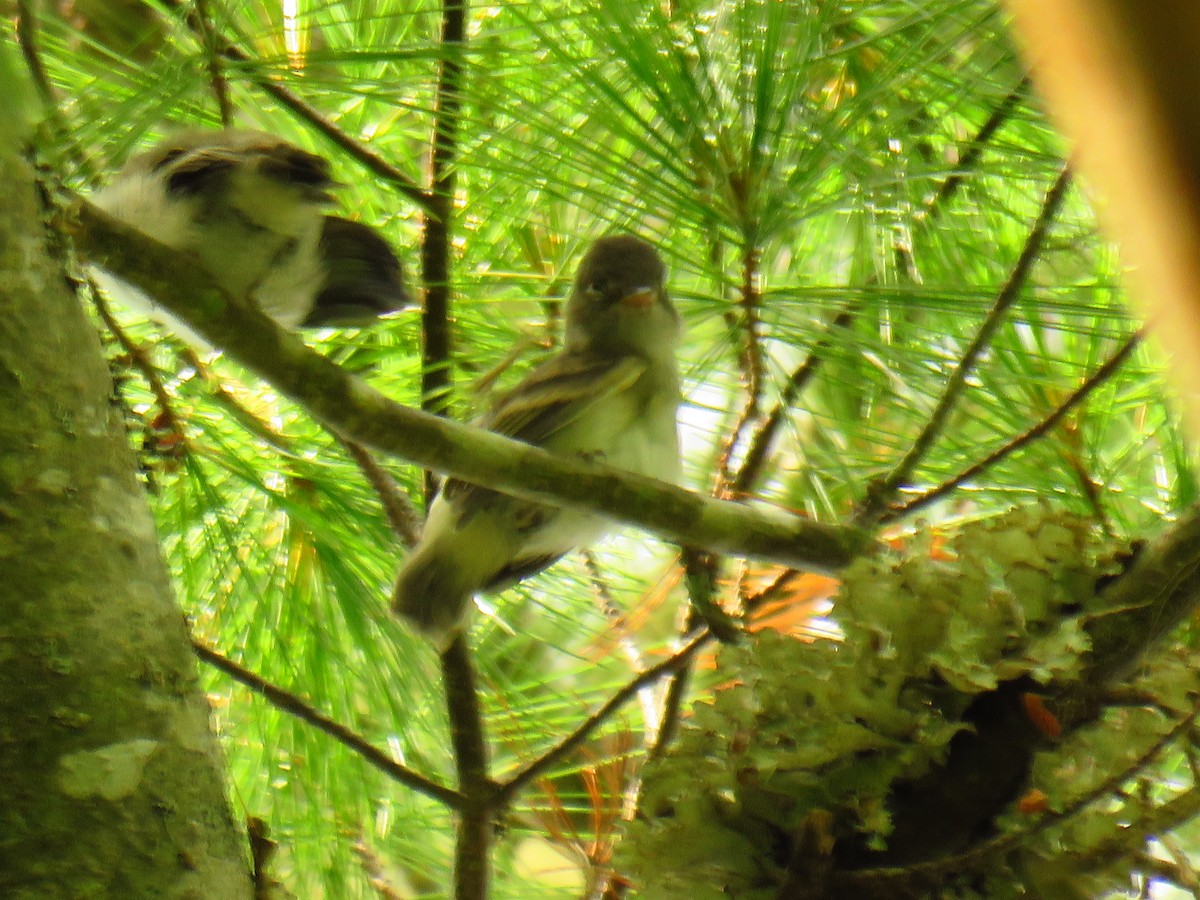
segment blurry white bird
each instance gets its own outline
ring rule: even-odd
[[[591,247],[581,263],[567,304],[565,346],[558,354],[536,368],[476,424],[561,454],[580,456],[664,480],[677,480],[680,466],[676,417],[680,391],[675,355],[681,325],[665,289],[665,267],[653,247],[636,237],[618,235],[602,238]],[[574,548],[597,540],[612,524],[600,515],[525,501],[450,478],[431,507],[422,538],[399,572],[392,608],[444,649],[464,625],[474,593],[498,591],[543,569]]]
[[[176,134],[147,151],[133,156],[111,181],[91,198],[98,207],[166,244],[194,254],[206,270],[231,294],[249,300],[284,327],[362,324],[407,304],[401,265],[387,242],[368,226],[323,212],[332,205],[333,182],[328,162],[277,137],[257,131],[235,129],[219,131],[195,129]],[[102,271],[98,279],[106,289],[138,305],[150,305],[153,314],[194,337],[188,329],[135,289]]]

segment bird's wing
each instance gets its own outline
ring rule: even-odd
[[[325,271],[325,278],[309,315],[301,324],[306,327],[368,324],[381,315],[404,308],[410,300],[405,288],[401,265],[390,245],[373,228],[351,220],[325,215],[319,248]]]
[[[530,444],[542,445],[557,432],[574,422],[595,404],[632,387],[645,372],[648,364],[636,357],[604,358],[580,354],[560,354],[535,369],[520,384],[503,396],[479,424],[493,431]],[[467,502],[472,495],[493,493],[451,478],[445,485],[446,499],[457,505]]]
[[[557,431],[570,424],[599,400],[630,388],[646,371],[647,363],[634,356],[616,358],[574,354],[560,354],[535,369],[516,387],[500,398],[481,424],[493,431],[529,443],[541,445]]]

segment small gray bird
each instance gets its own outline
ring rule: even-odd
[[[674,353],[682,328],[665,288],[665,267],[653,247],[636,237],[618,235],[601,238],[589,249],[580,266],[567,304],[565,347],[534,370],[477,422],[480,426],[557,453],[584,457],[664,480],[677,481],[680,465],[676,416],[681,392]],[[443,649],[464,626],[474,593],[499,591],[543,569],[574,548],[597,540],[612,524],[600,515],[525,501],[450,478],[431,507],[423,536],[399,573],[392,608]]]
[[[166,244],[194,254],[206,270],[231,294],[249,300],[284,327],[363,324],[407,304],[401,265],[387,242],[367,225],[325,214],[336,186],[326,160],[267,133],[238,129],[220,131],[196,129],[182,132],[131,158],[111,182],[92,197],[95,205]],[[140,305],[154,303],[107,273],[100,273],[101,285]]]

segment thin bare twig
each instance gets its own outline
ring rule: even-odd
[[[495,787],[488,774],[487,746],[475,675],[469,648],[464,637],[459,635],[441,657],[446,704],[450,722],[451,738],[462,802],[458,809],[460,816],[457,828],[454,879],[456,900],[483,900],[487,897],[490,878],[490,858],[495,810],[499,809]]]
[[[593,551],[585,548],[582,555],[597,602],[609,625],[623,654],[634,672],[639,673],[644,670],[644,662],[640,650],[632,637],[624,616],[613,596],[608,583]]]
[[[412,547],[418,542],[422,528],[422,518],[408,497],[388,471],[381,466],[364,447],[342,436],[335,431],[330,431],[358,466],[378,495],[393,532],[406,547]]]
[[[455,810],[462,809],[467,800],[462,794],[435,782],[398,763],[354,732],[320,712],[294,694],[267,681],[260,676],[226,657],[194,637],[192,641],[193,650],[200,659],[262,696],[275,707],[309,724],[333,738],[392,779]]]
[[[1046,195],[1040,212],[1007,281],[998,294],[992,308],[947,380],[947,384],[926,425],[918,435],[909,450],[888,475],[871,487],[854,520],[860,526],[875,524],[898,490],[907,483],[916,467],[938,438],[949,416],[961,397],[967,377],[999,328],[1004,316],[1020,295],[1044,244],[1050,226],[1063,202],[1071,180],[1069,167],[1064,166]]]
[[[1112,376],[1137,348],[1144,335],[1139,331],[1128,337],[1118,350],[1049,415],[1028,430],[1011,440],[983,459],[973,464],[942,484],[898,506],[892,507],[879,518],[880,524],[887,524],[910,514],[929,505],[967,481],[989,469],[1005,458],[1022,449],[1052,429],[1069,413]]]
[[[746,430],[759,416],[765,375],[765,363],[760,338],[760,322],[759,309],[761,302],[759,279],[760,250],[757,246],[745,248],[742,259],[742,279],[738,303],[741,309],[742,347],[739,357],[739,369],[746,398],[742,409],[724,445],[718,465],[718,484],[728,483],[731,462]]]
[[[672,675],[663,701],[658,730],[647,756],[652,760],[660,758],[666,751],[678,733],[685,698],[691,682],[691,664],[684,664]]]
[[[790,376],[782,391],[778,402],[750,440],[746,454],[736,474],[726,485],[728,491],[734,498],[747,496],[753,489],[761,476],[774,444],[775,439],[787,413],[793,405],[800,393],[814,377],[831,345],[836,331],[848,329],[858,310],[854,307],[849,307],[838,314],[827,326],[824,334],[801,364]]]
[[[173,399],[166,389],[156,369],[144,350],[129,337],[116,319],[103,295],[93,282],[88,281],[93,304],[105,325],[130,359],[133,365],[142,375],[155,398],[164,422],[181,440],[186,450],[188,443],[179,416],[174,412]]]
[[[681,547],[681,559],[688,596],[689,606],[680,635],[680,639],[685,639],[700,627],[723,643],[736,643],[742,636],[740,624],[731,619],[719,605],[716,599],[717,587],[717,572],[722,560],[715,554],[707,554],[689,547]],[[671,674],[662,700],[657,729],[648,752],[648,759],[657,759],[663,755],[677,734],[686,694],[691,685],[692,661],[688,660]]]
[[[971,141],[959,161],[955,172],[944,180],[939,189],[928,202],[923,216],[926,222],[932,221],[945,205],[955,194],[963,182],[967,173],[975,166],[987,145],[998,130],[1003,126],[1019,103],[1027,94],[1031,84],[1027,75],[1018,84],[1000,103]]]
[[[614,712],[635,697],[642,688],[687,664],[695,653],[713,637],[706,629],[690,639],[683,647],[671,656],[642,673],[625,685],[572,732],[552,748],[502,782],[496,794],[497,805],[507,804],[523,788],[576,748],[594,731],[606,722]]]
[[[230,99],[228,84],[223,71],[222,58],[218,51],[215,33],[207,7],[207,0],[193,0],[195,6],[198,28],[208,59],[209,72],[223,127],[227,128],[231,126],[233,119],[233,107]]]
[[[360,834],[357,841],[351,846],[351,850],[358,859],[372,889],[381,900],[406,900],[409,896],[408,892],[402,893],[392,885],[387,872],[387,864],[374,849],[367,845],[364,837]]]
[[[37,19],[31,0],[17,0],[16,34],[28,70],[43,107],[48,111],[57,109],[57,97],[41,59],[37,39]]]
[[[184,342],[177,341],[175,345],[178,356],[205,381],[211,390],[213,398],[230,412],[235,420],[241,424],[249,431],[273,446],[285,452],[291,452],[291,441],[261,418],[241,404],[200,357],[194,347]]]

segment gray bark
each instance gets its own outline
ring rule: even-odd
[[[222,755],[209,729],[208,708],[197,679],[184,620],[174,601],[146,499],[139,484],[97,335],[64,278],[62,265],[47,242],[31,168],[0,136],[0,896],[21,900],[69,898],[250,898],[253,894],[247,851],[226,797]]]

